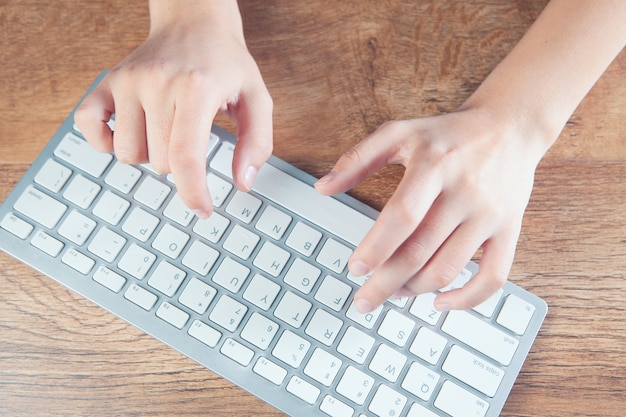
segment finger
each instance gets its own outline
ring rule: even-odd
[[[336,163],[331,172],[316,182],[315,187],[317,191],[324,195],[331,195],[344,192],[350,189],[378,170],[389,164],[394,156],[397,146],[390,146],[388,138],[395,138],[394,134],[390,132],[390,124],[382,126],[342,155]]]
[[[249,191],[252,187],[255,178],[258,171],[271,155],[273,147],[273,132],[272,121],[273,103],[269,94],[265,88],[255,90],[242,93],[237,104],[233,110],[233,114],[237,121],[238,131],[238,139],[233,158],[233,173],[235,185],[241,190]]]
[[[388,259],[377,268],[372,276],[359,290],[355,296],[363,306],[369,305],[374,308],[393,295],[418,273],[457,228],[462,219],[462,206],[455,204],[450,204],[445,198],[441,197],[434,203],[432,209],[415,231],[408,237]]]
[[[157,100],[153,98],[149,103],[157,103],[160,105],[145,112],[146,134],[148,150],[148,157],[151,165],[154,170],[162,174],[170,173],[169,156],[169,142],[170,138],[174,112],[174,107],[166,105],[167,99],[161,98]]]
[[[195,89],[189,88],[182,92],[176,102],[172,125],[168,156],[169,160],[169,165],[182,201],[200,217],[205,218],[209,216],[212,211],[213,207],[206,181],[206,153],[213,119],[219,107],[216,94],[208,94],[205,89],[199,88]]]
[[[115,129],[113,133],[113,145],[116,156],[120,162],[127,164],[135,164],[148,162],[148,151],[146,139],[145,114],[141,104],[136,97],[124,94],[115,96],[116,106],[116,110]]]
[[[441,191],[441,182],[438,173],[432,171],[424,172],[419,168],[409,167],[405,173],[396,190],[383,209],[375,223],[355,250],[349,261],[350,272],[355,275],[365,275],[376,269],[384,262],[402,245],[421,223]],[[420,248],[419,245],[413,249],[426,253],[426,247]]]
[[[112,115],[115,111],[115,105],[106,77],[100,83],[88,96],[86,96],[75,112],[74,117],[75,122],[81,132],[88,142],[96,149],[102,152],[113,152],[113,133],[107,124]]]
[[[479,272],[462,288],[442,293],[437,296],[434,303],[436,309],[440,311],[469,309],[485,301],[494,293],[506,283],[514,258],[520,227],[512,227],[501,235],[489,239],[483,246],[483,253],[481,259]]]
[[[412,296],[438,290],[447,286],[455,280],[486,238],[484,231],[489,227],[481,222],[462,223],[438,249],[430,259],[404,286],[397,295]]]

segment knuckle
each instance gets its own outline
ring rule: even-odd
[[[454,281],[458,275],[459,271],[456,267],[448,262],[443,261],[436,264],[435,268],[435,274],[434,279],[438,289],[446,287]]]
[[[417,202],[415,200],[415,193],[410,195],[404,195],[399,197],[399,201],[394,202],[393,207],[393,214],[397,222],[405,225],[410,228],[415,228],[419,224],[421,220],[420,216],[415,208],[417,206]]]
[[[393,290],[381,283],[382,282],[373,275],[371,278],[367,280],[365,284],[363,285],[362,290],[367,293],[367,298],[375,303],[382,302],[386,300],[393,294]]]
[[[412,269],[420,269],[425,264],[429,257],[429,251],[423,242],[414,238],[410,238],[402,244],[397,253],[399,261],[404,265]]]

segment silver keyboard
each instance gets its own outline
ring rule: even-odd
[[[231,166],[235,136],[216,126],[212,129],[206,175],[216,211],[207,220],[199,220],[182,203],[170,176],[156,174],[149,165],[131,166],[118,163],[113,155],[93,151],[76,128],[70,115],[0,208],[0,248],[288,414],[294,416],[478,417],[499,415],[548,310],[544,301],[510,282],[486,302],[471,310],[442,313],[433,309],[434,294],[390,300],[371,314],[360,315],[353,306],[352,295],[366,278],[350,276],[345,265],[351,253],[373,223],[378,212],[348,196],[322,197],[311,187],[316,179],[273,156],[259,172],[253,191],[245,194],[233,188]],[[471,262],[449,288],[463,286],[478,270],[477,265]]]

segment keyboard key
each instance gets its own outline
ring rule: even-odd
[[[217,330],[213,328],[207,324],[202,322],[198,320],[194,320],[188,330],[188,334],[203,343],[210,347],[215,347],[219,341],[222,334]]]
[[[292,264],[284,278],[284,282],[303,293],[307,295],[311,291],[318,279],[321,273],[321,270],[306,262],[299,258],[296,258]]]
[[[110,263],[115,259],[125,244],[126,243],[126,239],[118,234],[103,226],[96,234],[88,246],[89,253],[90,252]]]
[[[247,366],[251,361],[254,355],[254,351],[248,348],[235,340],[231,338],[227,338],[219,351],[226,356],[244,366]]]
[[[159,223],[159,219],[155,216],[151,214],[139,207],[134,207],[125,221],[122,227],[122,230],[142,242],[146,242],[152,235]]]
[[[433,405],[453,417],[464,417],[469,416],[484,417],[488,410],[489,404],[477,396],[462,388],[447,379],[443,384]]]
[[[406,356],[393,349],[386,345],[380,344],[369,365],[369,369],[391,382],[396,382],[407,360]]]
[[[26,239],[31,232],[34,228],[31,224],[23,220],[16,216],[12,213],[7,213],[3,219],[0,223],[0,227],[10,232],[21,239]]]
[[[374,379],[370,376],[357,369],[352,366],[348,366],[346,369],[337,386],[336,391],[343,396],[359,405],[363,405],[370,392],[374,385]]]
[[[335,417],[352,417],[354,409],[343,402],[327,394],[322,401],[320,406],[320,410],[330,416]]]
[[[173,265],[166,261],[161,261],[157,266],[148,281],[148,285],[171,298],[178,290],[186,276],[186,273]]]
[[[286,323],[296,328],[300,328],[312,306],[311,303],[291,292],[286,292],[276,308],[274,312],[275,316]]]
[[[288,372],[285,369],[268,359],[260,356],[253,368],[254,372],[276,385],[281,385]]]
[[[310,404],[314,404],[320,394],[321,390],[310,383],[297,376],[293,376],[290,380],[286,387],[287,391],[293,394],[299,398]]]
[[[14,209],[18,212],[33,220],[47,228],[51,229],[55,227],[67,209],[67,206],[61,203],[44,193],[40,191],[31,185],[29,185],[20,196],[14,205]]]
[[[213,276],[212,281],[233,293],[237,293],[245,282],[251,270],[233,259],[226,257],[222,262]]]
[[[450,350],[442,366],[442,370],[488,396],[493,397],[496,393],[503,378],[505,373],[503,370],[460,347],[455,344]]]
[[[382,305],[373,311],[369,313],[362,314],[357,311],[354,302],[352,302],[346,314],[346,316],[367,329],[372,329],[377,321],[383,309]]]
[[[520,335],[524,334],[536,308],[531,304],[514,295],[508,295],[497,317],[496,322],[506,328]]]
[[[79,252],[73,248],[69,248],[65,253],[62,258],[62,262],[76,270],[86,276],[91,270],[95,264],[94,260]]]
[[[194,217],[194,213],[183,203],[178,193],[176,192],[170,200],[163,212],[164,216],[184,227],[188,226]]]
[[[245,315],[248,309],[246,306],[226,295],[222,295],[209,316],[210,320],[219,325],[230,332],[234,332],[238,327]]]
[[[153,242],[152,247],[172,259],[177,259],[190,238],[189,235],[172,226],[169,224],[165,224],[159,232]]]
[[[352,250],[336,241],[332,239],[328,239],[322,248],[316,259],[318,263],[328,268],[332,271],[338,274],[342,273],[349,259],[352,254]]]
[[[425,366],[418,363],[412,363],[406,375],[403,380],[401,385],[404,389],[425,401],[429,401],[435,389],[440,378],[439,374],[431,370]]]
[[[510,364],[519,344],[518,340],[465,311],[450,311],[442,326],[442,330],[446,333],[493,359],[506,366]]]
[[[315,299],[333,310],[338,312],[342,309],[352,290],[352,287],[331,276],[327,275],[322,282],[315,295]]]
[[[54,151],[54,155],[90,175],[96,178],[99,178],[111,162],[113,158],[112,154],[98,152],[85,141],[69,132],[61,141]]]
[[[134,195],[134,199],[138,201],[153,210],[158,210],[161,206],[171,191],[170,187],[150,176],[147,176],[140,185]]]
[[[130,274],[137,279],[142,280],[156,259],[155,255],[134,243],[132,243],[128,248],[122,257],[118,265],[120,269]]]
[[[229,194],[233,187],[231,184],[213,173],[208,173],[206,179],[207,177],[207,184],[212,200],[214,207],[221,207],[227,198]]]
[[[127,164],[123,164],[118,161],[117,160],[105,178],[105,182],[123,194],[127,194],[130,192],[141,176],[141,171],[133,166]]]
[[[234,226],[234,227],[224,243],[223,247],[231,253],[244,260],[248,259],[255,248],[260,239],[259,236],[253,233],[238,224]]]
[[[275,346],[272,352],[273,356],[290,366],[294,368],[298,368],[302,362],[311,345],[310,342],[303,338],[288,330],[285,330],[282,334]]]
[[[437,325],[443,313],[434,308],[434,300],[437,294],[431,293],[424,293],[426,294],[421,294],[416,297],[409,311],[409,313],[430,325],[433,326]]]
[[[181,263],[202,276],[206,276],[215,263],[219,256],[219,252],[211,247],[199,241],[194,241],[187,252],[182,259]]]
[[[261,206],[261,200],[250,194],[239,191],[236,191],[226,209],[226,212],[245,223],[250,223]]]
[[[217,243],[224,233],[230,222],[228,219],[218,213],[213,212],[209,218],[205,219],[198,219],[193,228],[193,231],[204,238],[213,243]]]
[[[99,266],[93,276],[94,281],[95,281],[112,291],[118,293],[122,289],[126,282],[125,278],[113,271],[103,266]]]
[[[313,253],[322,237],[322,233],[301,222],[297,222],[286,241],[287,246],[288,246],[302,254],[308,257]]]
[[[92,233],[96,226],[96,222],[75,210],[72,210],[62,223],[58,230],[59,234],[77,245],[82,246]]]
[[[83,209],[87,209],[92,203],[102,188],[97,184],[81,175],[76,175],[65,190],[63,194],[64,198]]]
[[[359,364],[364,364],[374,344],[375,340],[373,337],[353,327],[349,327],[342,338],[341,341],[337,347],[337,351],[350,359],[351,359]]]
[[[490,298],[485,301],[472,309],[487,318],[491,318],[493,315],[499,303],[503,293],[502,287],[497,292],[493,294]]]
[[[243,298],[258,307],[266,311],[270,308],[281,289],[279,285],[272,281],[256,273],[247,287],[243,295]]]
[[[48,159],[44,164],[33,180],[40,185],[55,193],[59,192],[71,175],[72,171],[66,167],[60,164],[52,159]]]
[[[326,351],[317,347],[309,359],[304,369],[304,373],[318,382],[328,387],[332,384],[340,369],[342,364],[341,360]]]
[[[241,337],[245,340],[251,343],[257,347],[264,350],[267,349],[270,344],[273,340],[279,328],[277,324],[263,316],[255,312],[252,315],[244,327],[241,333]]]
[[[267,206],[257,223],[255,227],[262,232],[275,240],[280,240],[291,221],[292,217],[272,206]]]
[[[343,325],[343,321],[336,317],[321,309],[317,309],[306,328],[305,333],[327,346],[331,346],[337,336]]]
[[[448,342],[446,338],[425,327],[421,327],[418,332],[409,350],[412,353],[421,359],[433,365],[437,364]]]
[[[202,281],[194,277],[190,279],[179,298],[179,302],[199,314],[204,314],[217,292],[215,289]]]
[[[180,309],[172,304],[168,302],[163,302],[159,307],[156,312],[157,316],[178,329],[182,329],[186,323],[189,318],[189,314]]]
[[[394,310],[389,310],[381,324],[378,330],[378,334],[384,337],[384,338],[398,346],[403,347],[407,342],[415,326],[415,322],[408,317]]]
[[[130,205],[128,201],[107,190],[96,204],[93,210],[94,215],[114,226],[118,224],[128,209]]]
[[[153,307],[157,300],[157,296],[136,284],[132,283],[129,287],[124,294],[124,297],[135,304],[147,311],[149,311]]]
[[[403,395],[392,389],[386,385],[380,385],[370,403],[368,409],[378,416],[399,416],[401,413],[408,399]]]
[[[253,264],[265,272],[275,277],[279,276],[290,257],[289,252],[270,242],[265,242],[259,251],[253,262]]]

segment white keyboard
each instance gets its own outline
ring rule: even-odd
[[[365,278],[348,275],[345,263],[371,225],[378,212],[347,196],[322,197],[311,187],[315,179],[274,156],[260,171],[250,194],[237,191],[232,184],[231,166],[235,137],[214,126],[207,158],[207,179],[216,210],[207,220],[199,220],[182,203],[170,176],[158,175],[148,166],[121,165],[112,154],[98,153],[89,146],[74,125],[71,114],[0,208],[0,248],[292,416],[478,417],[498,416],[547,313],[544,301],[510,282],[483,304],[469,311],[437,312],[433,307],[434,294],[390,300],[371,314],[361,315],[353,308],[352,295]],[[477,265],[471,262],[451,286],[463,286],[477,271]]]

